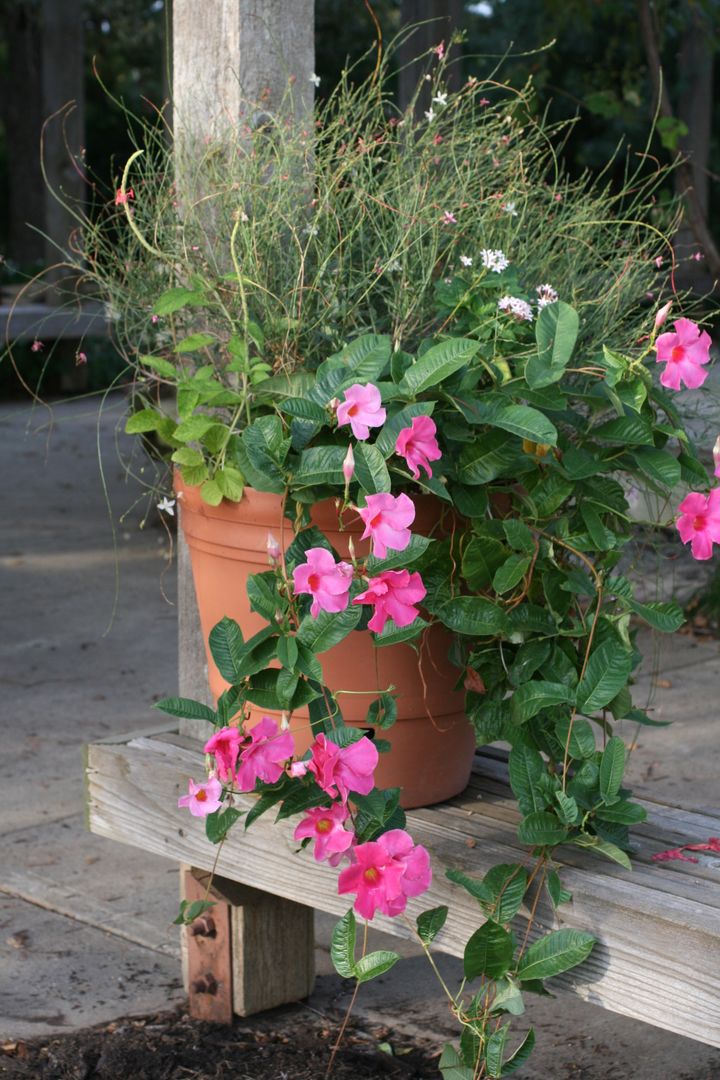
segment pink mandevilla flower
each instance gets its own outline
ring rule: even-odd
[[[241,745],[244,737],[240,728],[227,726],[216,732],[204,746],[204,753],[214,755],[218,774],[221,780],[227,781],[232,779]]]
[[[325,548],[311,548],[306,551],[307,561],[293,569],[293,585],[295,594],[310,594],[313,598],[311,613],[313,617],[317,617],[320,611],[335,612],[343,611],[348,606],[349,593],[353,572],[352,565],[343,561],[336,563],[333,554]]]
[[[373,841],[358,845],[352,850],[353,863],[341,871],[338,881],[338,894],[356,893],[355,909],[363,918],[372,919],[377,909],[385,914],[395,916],[405,910],[408,897],[418,895],[430,887],[431,871],[428,853],[422,846],[413,844],[412,838],[403,830],[392,830]]]
[[[370,383],[365,385],[354,384],[345,391],[345,400],[337,406],[337,419],[338,427],[349,423],[354,436],[359,440],[368,440],[370,427],[380,427],[386,420],[386,411],[381,405],[381,394],[377,387]]]
[[[285,762],[294,755],[294,738],[288,730],[279,732],[277,723],[268,716],[265,716],[247,732],[251,741],[241,751],[239,764],[236,771],[236,780],[241,791],[252,791],[258,779],[267,783],[275,783],[283,773]]]
[[[354,839],[354,833],[344,828],[344,824],[349,815],[346,805],[336,803],[329,807],[319,807],[308,810],[306,815],[296,828],[294,834],[295,841],[310,838],[315,841],[313,852],[316,861],[322,861],[326,858],[343,854],[351,847]]]
[[[680,516],[676,524],[683,543],[690,542],[692,556],[698,560],[706,560],[712,557],[713,543],[720,543],[720,488],[716,488],[706,497],[700,493],[692,492],[679,504],[678,511]]]
[[[403,569],[384,571],[369,580],[367,590],[354,598],[353,604],[371,604],[376,609],[368,624],[369,629],[377,633],[382,631],[388,619],[392,619],[396,626],[400,628],[410,625],[419,614],[415,605],[425,597],[426,591],[420,574]]]
[[[191,778],[188,782],[188,793],[178,799],[178,807],[187,807],[192,815],[198,817],[204,817],[218,810],[222,804],[221,794],[223,789],[217,778],[212,777],[205,783],[196,784]]]
[[[655,346],[657,354],[656,361],[667,365],[660,378],[662,385],[674,390],[680,390],[682,381],[690,389],[701,387],[709,373],[702,367],[709,362],[710,336],[705,330],[701,332],[697,324],[684,317],[674,322],[675,332],[666,332],[658,337]]]
[[[412,418],[411,427],[403,428],[399,433],[395,447],[396,453],[404,457],[415,479],[420,478],[420,468],[424,468],[429,478],[433,475],[430,461],[439,460],[442,456],[436,437],[437,428],[433,420],[428,416],[423,415]]]
[[[386,557],[387,549],[403,552],[408,546],[412,537],[409,528],[415,517],[415,507],[411,499],[404,493],[394,496],[388,493],[366,495],[366,506],[357,510],[365,525],[365,530],[360,539],[371,538],[373,555],[381,559]]]
[[[365,735],[354,743],[342,748],[327,738],[324,734],[319,734],[311,748],[311,757],[307,767],[314,775],[318,786],[333,798],[339,797],[346,803],[350,790],[361,795],[369,794],[374,785],[373,774],[378,762],[378,750]]]

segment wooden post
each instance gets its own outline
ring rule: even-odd
[[[173,0],[173,114],[178,188],[182,197],[183,160],[197,142],[207,138],[237,138],[241,121],[255,122],[247,113],[246,101],[262,101],[265,108],[276,111],[282,102],[299,118],[312,107],[314,63],[314,0]],[[234,1011],[246,1015],[308,995],[314,983],[313,909],[254,889],[242,889],[218,879],[216,888],[230,906],[230,944]],[[188,549],[179,535],[178,560],[179,693],[202,700],[209,699],[205,655],[192,582]],[[192,1015],[204,1015],[208,1009],[222,1019],[224,997],[191,990],[202,977],[211,938],[202,944],[185,939],[186,973]],[[202,722],[181,721],[181,734],[203,738]],[[185,871],[183,888],[193,888]],[[286,95],[290,79],[293,93]]]

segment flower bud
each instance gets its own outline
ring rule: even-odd
[[[713,447],[714,475],[719,478],[720,475],[720,436],[718,436]]]
[[[272,533],[268,532],[267,537],[266,545],[268,557],[271,564],[276,563],[280,558],[282,553],[279,542],[275,538]]]
[[[672,301],[668,301],[663,307],[659,309],[655,317],[654,328],[656,330],[660,328],[664,323],[672,305]]]
[[[349,484],[354,474],[355,463],[352,445],[348,445],[348,450],[343,463],[342,469],[346,484]]]
[[[300,761],[293,761],[289,768],[289,776],[296,778],[300,778],[306,775],[308,767],[307,763]]]

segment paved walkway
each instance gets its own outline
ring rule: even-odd
[[[142,498],[139,480],[128,481],[118,450],[136,472],[144,465],[132,442],[117,432],[123,400],[115,397],[106,408],[99,426],[97,402],[60,403],[51,418],[44,409],[0,405],[0,459],[3,463],[3,513],[0,522],[2,726],[0,848],[0,1036],[16,1038],[61,1031],[166,1007],[183,1000],[175,926],[177,875],[174,864],[90,835],[84,830],[81,743],[152,725],[151,702],[176,690],[176,634],[173,569],[168,564],[169,536],[158,524],[153,499]],[[560,1009],[541,1000],[530,1003],[540,1046],[518,1080],[624,1080],[710,1080],[720,1077],[720,1052],[565,998]],[[666,685],[654,691],[655,716],[676,721],[671,728],[644,730],[630,767],[636,793],[700,808],[717,804],[717,706],[720,647],[677,637],[661,669]],[[420,957],[411,956],[386,977],[362,989],[356,1013],[408,1034],[453,1035],[455,1030]],[[330,967],[326,948],[332,919],[320,917],[317,990],[309,1004],[315,1010],[344,1005],[347,992]],[[98,464],[99,445],[113,514],[107,510]],[[636,689],[641,703],[649,687],[647,676]],[[448,974],[458,970],[454,960],[442,959]],[[149,522],[139,528],[149,506]]]

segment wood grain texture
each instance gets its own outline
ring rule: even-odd
[[[205,915],[200,917],[191,925],[182,927],[183,975],[189,999],[189,1012],[193,1018],[214,1023],[231,1024],[233,1016],[232,922],[232,908],[216,882],[210,883],[210,874],[185,868],[181,872],[181,897],[192,902],[207,898],[215,902],[215,906]]]
[[[536,932],[563,925],[591,931],[600,941],[582,967],[551,980],[554,992],[573,992],[589,1002],[720,1047],[720,868],[712,864],[652,864],[650,854],[664,847],[701,840],[720,832],[719,818],[646,803],[650,821],[636,831],[638,849],[632,874],[571,847],[560,849],[561,877],[574,899],[556,913],[542,900],[538,908]],[[124,745],[92,744],[88,752],[89,817],[92,831],[209,870],[217,852],[206,840],[202,825],[175,808],[178,794],[185,789],[187,776],[200,773],[203,759],[197,743],[180,736],[162,735],[133,739]],[[445,879],[444,868],[456,867],[479,877],[497,862],[527,861],[527,850],[516,838],[517,813],[502,780],[502,763],[489,757],[465,794],[449,803],[408,814],[408,829],[431,853],[435,877],[429,893],[409,904],[409,915],[447,902],[451,908],[448,922],[437,942],[438,949],[461,957],[467,938],[480,922],[476,902]],[[297,852],[292,836],[294,821],[275,824],[269,814],[247,830],[233,829],[219,857],[218,872],[224,877],[309,906],[342,916],[350,905],[336,893],[337,870],[315,863],[309,851]],[[404,921],[377,917],[376,927],[405,938],[412,935]],[[249,808],[254,800],[249,795],[239,800]]]

